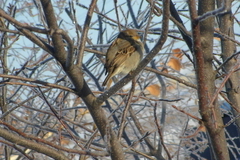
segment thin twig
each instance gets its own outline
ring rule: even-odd
[[[195,84],[188,82],[185,80],[175,76],[169,74],[164,72],[159,71],[150,67],[145,67],[145,70],[150,71],[157,74],[162,75],[166,77],[177,81],[178,82],[183,84],[187,86],[192,88],[197,89],[197,86]]]
[[[181,136],[178,138],[189,139],[197,136],[199,132],[206,132],[206,128],[203,124],[202,121],[200,124],[193,134],[186,136]]]
[[[39,93],[33,96],[28,98],[20,103],[19,102],[16,106],[9,109],[8,110],[8,111],[2,114],[0,118],[0,120],[4,119],[4,117],[5,117],[16,109],[20,107],[25,103],[39,96],[41,94]],[[51,89],[46,89],[48,90],[43,91],[44,93],[49,91]]]
[[[223,97],[226,102],[230,104],[228,105],[231,105],[232,108],[239,113],[240,113],[240,111],[237,106],[236,106],[225,96],[223,92],[218,93]]]
[[[227,35],[216,29],[214,31],[220,34],[220,36],[221,36],[225,39],[227,39],[239,45],[240,45],[240,42],[231,37],[230,37]]]
[[[66,148],[61,146],[54,143],[52,143],[48,140],[46,140],[33,136],[29,134],[26,134],[18,129],[15,128],[11,125],[10,125],[7,123],[0,120],[0,124],[4,125],[9,128],[9,130],[13,131],[25,138],[27,139],[31,139],[39,143],[45,144],[52,147],[53,148],[64,151],[71,153],[86,154],[86,155],[99,156],[106,156],[109,154],[105,151],[100,151],[102,152],[97,151],[93,151],[79,150],[78,148],[78,150]]]
[[[230,125],[234,122],[239,118],[240,118],[240,114],[237,115],[231,119],[228,123],[227,123],[221,128],[224,128]]]
[[[147,0],[147,1],[149,4],[151,9],[155,15],[159,17],[160,15],[161,17],[162,11],[160,7],[162,5],[158,2],[154,0]]]
[[[132,1],[131,0],[127,0],[127,4],[130,14],[131,17],[134,25],[136,29],[137,28],[138,30],[139,26],[138,23],[136,19],[136,17],[134,13],[132,4],[131,3]]]
[[[49,87],[61,89],[72,92],[74,93],[75,91],[67,87],[61,86],[56,84],[50,83],[44,81],[36,80],[30,78],[26,78],[17,76],[10,75],[0,74],[0,77],[12,79],[16,79],[18,80],[30,82],[38,84]],[[9,80],[5,81],[0,81],[0,84],[14,84],[23,85],[30,86],[30,84],[25,84],[14,82],[8,82]]]
[[[17,144],[11,143],[7,141],[1,140],[0,139],[0,143],[3,144],[4,144],[13,148],[19,152],[29,160],[34,160],[35,159],[32,155],[31,157],[20,148],[19,148]],[[20,155],[18,155],[18,158],[20,158]]]
[[[132,86],[128,97],[127,102],[122,114],[120,126],[118,133],[118,138],[120,141],[122,134],[125,124],[128,111],[131,104],[131,102],[135,89],[136,82],[134,78],[132,81]]]
[[[89,149],[89,147],[91,144],[93,140],[97,134],[98,133],[98,129],[96,129],[92,135],[88,140],[84,146],[84,148]],[[85,160],[86,159],[86,155],[80,155],[80,156],[79,160]]]
[[[138,118],[137,118],[135,113],[134,112],[133,108],[130,106],[129,111],[130,115],[132,119],[135,124],[135,125],[140,133],[141,135],[145,135],[146,133],[141,124]],[[154,151],[155,149],[153,145],[148,137],[144,138],[144,140],[150,151]]]
[[[166,117],[166,102],[162,101],[161,103],[162,105],[161,109],[162,108],[160,123],[161,127],[162,125],[161,130],[161,134],[163,139],[164,133],[164,129]],[[156,77],[157,77],[159,82],[161,85],[161,98],[165,98],[166,97],[166,93],[167,89],[166,90],[166,85],[161,75],[157,74],[156,73]],[[158,148],[158,152],[160,152],[161,154],[162,150],[162,145],[160,144],[164,143],[160,140],[162,139],[159,140]],[[155,60],[152,60],[151,63],[152,68],[157,70],[155,63]]]
[[[234,72],[236,69],[240,67],[240,63],[237,63],[236,65],[232,67],[232,70],[231,68],[228,74],[227,74],[219,87],[215,92],[210,100],[210,103],[209,101],[208,106],[211,106],[216,99],[218,95],[221,91],[222,89],[225,85],[225,84],[230,77]]]
[[[76,144],[82,149],[84,149],[84,147],[79,143],[75,137],[72,132],[73,131],[67,123],[63,121],[56,110],[52,106],[48,101],[44,94],[40,88],[38,88],[41,94],[41,95],[40,97],[46,102],[50,109],[54,114],[57,119],[58,119],[61,124],[67,131],[72,137]]]
[[[117,0],[114,0],[114,4],[115,10],[116,15],[118,24],[120,24],[119,21],[120,23],[118,10],[117,4]],[[122,26],[118,25],[119,32],[121,32],[121,27]]]
[[[204,14],[195,19],[195,20],[199,22],[211,17],[218,15],[222,13],[226,10],[225,1],[226,0],[223,0],[222,6],[219,8],[215,10],[207,12]]]
[[[2,17],[9,21],[11,23],[23,34],[29,39],[43,49],[49,53],[53,53],[53,48],[49,45],[44,42],[29,30],[30,28],[34,28],[35,27],[31,27],[14,19],[14,18],[10,16],[6,13],[5,12],[4,10],[0,9],[0,17]]]
[[[143,40],[143,44],[145,45],[146,44],[147,36],[150,24],[153,18],[152,14],[153,10],[152,6],[150,9],[150,11],[147,23],[144,31]],[[152,1],[150,2],[148,1],[151,7],[153,4],[152,5],[153,2]]]
[[[161,143],[161,145],[162,145],[164,149],[167,154],[169,160],[171,160],[172,159],[170,154],[167,148],[164,143],[163,136],[161,129],[161,128],[158,122],[156,110],[157,110],[157,103],[155,103],[154,108],[154,121],[157,127],[158,132]]]
[[[129,150],[131,150],[135,153],[137,153],[151,160],[157,160],[150,155],[152,154],[149,154],[143,153],[133,148],[134,147],[141,142],[152,133],[150,132],[146,132],[143,136],[136,141],[133,142],[130,146],[126,146],[126,145],[122,143],[123,146],[127,148],[123,151],[126,153],[129,153]]]
[[[90,29],[90,24],[94,9],[97,2],[97,0],[92,0],[92,2],[91,3],[88,11],[87,14],[84,24],[84,26],[81,38],[81,42],[79,48],[79,53],[77,57],[77,64],[80,68],[81,67],[83,58],[83,55],[85,47],[86,39],[88,33],[89,27]]]
[[[203,121],[201,119],[195,116],[194,116],[191,114],[181,109],[180,109],[174,105],[172,105],[172,107],[181,112],[193,118],[194,119],[195,119],[200,122]]]
[[[240,51],[237,52],[233,54],[229,57],[220,65],[216,71],[219,71],[226,63],[239,54],[240,54]]]
[[[95,13],[105,18],[110,21],[119,25],[122,27],[126,27],[120,23],[119,23],[113,19],[109,18],[111,17],[105,16],[109,13],[108,12],[105,14],[103,14],[95,10],[94,9],[94,13]],[[88,9],[88,8],[83,6],[82,4],[78,3],[77,4],[77,5],[83,7],[84,9]],[[107,23],[107,22],[106,21],[106,23]]]

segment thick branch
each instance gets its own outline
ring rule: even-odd
[[[66,53],[63,47],[62,40],[61,36],[53,31],[52,38],[55,50],[55,52],[53,55],[61,64],[75,87],[76,92],[83,100],[87,106],[103,138],[108,146],[110,152],[111,158],[116,160],[120,160],[124,159],[123,151],[119,141],[118,141],[117,137],[111,127],[104,112],[104,111],[101,106],[103,102],[97,102],[96,104],[96,99],[83,77],[83,73],[81,67],[80,69],[78,65],[72,65],[69,68],[65,67]],[[50,1],[51,0],[41,0],[41,1],[48,25],[50,29],[57,30],[58,28],[52,5]],[[97,3],[95,2],[97,1],[93,0],[93,4]],[[87,34],[87,29],[86,27],[85,34]],[[93,10],[89,10],[90,13]],[[87,19],[86,21],[87,21],[91,19]],[[84,36],[83,39],[85,39]],[[85,46],[85,41],[84,44]]]
[[[3,137],[4,139],[16,144],[27,148],[32,149],[40,153],[42,153],[48,156],[54,158],[52,159],[65,160],[69,160],[67,159],[69,158],[62,154],[58,151],[46,146],[39,143],[35,142],[31,140],[25,139],[17,135],[13,134],[5,129],[1,128],[0,129],[0,137]]]

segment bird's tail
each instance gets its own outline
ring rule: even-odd
[[[110,82],[109,80],[112,78],[111,74],[107,74],[109,75],[107,76],[102,84],[102,86],[106,86],[108,84],[108,80]]]

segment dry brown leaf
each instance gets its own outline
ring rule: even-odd
[[[182,66],[181,67],[181,63],[178,59],[172,58],[171,57],[167,64],[167,66],[168,66],[175,70],[180,71],[180,70]]]
[[[61,139],[60,143],[62,144],[60,145],[67,145],[71,142],[69,141],[71,140],[67,139],[63,138],[65,139]]]
[[[173,49],[172,52],[174,53],[173,56],[173,57],[180,58],[178,59],[182,60],[182,56],[185,54],[183,54],[181,49],[177,48],[178,49]]]
[[[150,94],[154,96],[159,96],[160,94],[160,86],[157,84],[154,84],[150,85],[147,87],[146,88],[147,92],[148,90]]]
[[[183,54],[181,50],[181,49],[178,48],[171,51],[174,53],[173,55],[169,60],[167,64],[167,66],[168,66],[175,70],[180,71],[180,70],[182,67],[181,62]]]

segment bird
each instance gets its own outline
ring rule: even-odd
[[[106,86],[107,85],[109,87],[111,83],[110,79],[114,76],[121,73],[121,74],[125,74],[125,75],[134,70],[135,70],[142,59],[143,55],[144,49],[143,43],[141,42],[140,37],[136,31],[137,30],[131,29],[127,29],[120,32],[116,40],[114,40],[108,49],[106,55],[106,60],[104,68],[105,68],[107,76],[102,84],[102,86]]]

